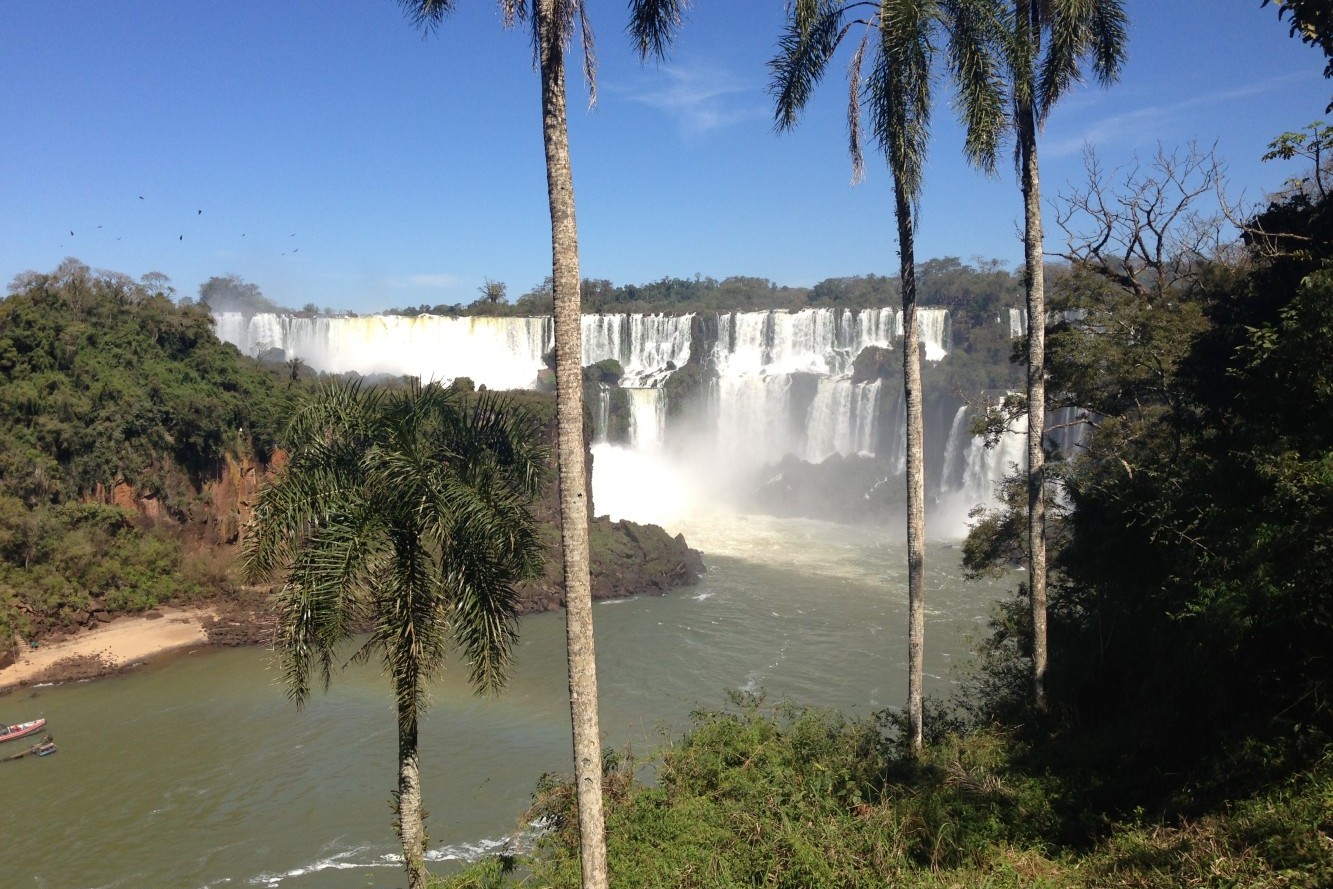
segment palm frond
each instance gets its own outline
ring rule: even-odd
[[[525,21],[527,17],[527,0],[498,0],[503,25],[506,29],[514,27],[517,23]]]
[[[782,131],[794,126],[817,84],[821,80],[845,30],[842,23],[845,7],[839,0],[815,0],[797,6],[784,31],[778,42],[778,52],[768,64],[770,71],[769,93],[775,99],[775,129]]]
[[[1126,49],[1128,41],[1128,19],[1120,0],[1104,0],[1093,4],[1091,31],[1093,71],[1099,82],[1107,86],[1116,81],[1127,58]]]
[[[399,0],[399,4],[415,27],[428,34],[433,34],[444,20],[454,9],[454,0]]]
[[[848,100],[848,147],[853,169],[852,184],[856,184],[864,180],[865,174],[861,106],[864,58],[873,30],[867,27],[849,65],[848,74],[849,85]]]
[[[540,423],[532,413],[518,407],[507,397],[484,392],[476,400],[461,429],[456,430],[457,436],[492,456],[505,475],[506,483],[530,497],[536,497],[544,483],[549,459],[549,449],[543,442]]]
[[[1036,86],[1034,82],[1035,74],[1035,60],[1040,53],[1042,34],[1036,14],[1032,10],[1034,4],[1019,2],[1008,9],[1004,21],[1003,28],[1006,35],[1004,46],[1008,64],[1013,105],[1018,109],[1035,102]]]
[[[650,54],[659,59],[664,59],[676,33],[683,24],[685,11],[690,5],[689,0],[630,0],[630,20],[627,30],[642,60],[646,60]]]
[[[278,596],[278,636],[275,640],[291,697],[300,705],[308,697],[312,675],[317,675],[326,690],[331,680],[333,654],[362,624],[368,612],[364,594],[381,554],[381,538],[372,523],[368,524],[365,515],[350,521],[331,524],[318,530],[297,553],[287,572],[287,580]]]
[[[944,0],[945,18],[949,29],[948,54],[949,67],[957,90],[959,111],[966,133],[964,150],[969,162],[990,174],[994,174],[1000,141],[1008,128],[1008,93],[1004,73],[1006,35],[1003,20],[997,13],[995,4],[989,0]]]
[[[596,104],[597,88],[597,74],[598,66],[594,36],[583,0],[577,0],[577,13],[580,25],[581,49],[583,60],[583,75],[589,92],[588,107],[592,108]]]
[[[447,603],[436,564],[411,527],[390,530],[391,553],[374,593],[374,624],[371,635],[393,687],[400,718],[413,717],[426,705],[427,683],[441,669],[446,656],[449,637]]]
[[[537,561],[538,546],[535,537],[522,532],[504,541],[485,535],[477,537],[475,528],[460,523],[452,529],[445,582],[450,602],[452,635],[466,662],[470,682],[479,693],[491,693],[499,690],[506,680],[517,635],[518,602],[514,584],[530,574]]]
[[[347,507],[349,491],[337,487],[342,480],[334,474],[312,478],[315,473],[287,472],[261,489],[243,545],[243,563],[246,576],[254,582],[267,580],[290,565],[296,552],[321,525],[327,524],[329,515]]]
[[[1068,89],[1081,80],[1080,59],[1091,47],[1091,19],[1098,0],[1052,0],[1049,19],[1046,23],[1048,41],[1039,65],[1035,109],[1039,124],[1044,124],[1051,110]]]
[[[891,172],[908,197],[914,212],[919,202],[923,167],[929,140],[931,69],[934,52],[932,31],[937,22],[934,4],[917,0],[886,0],[880,5],[879,44],[869,88],[872,130],[888,160]]]
[[[367,623],[373,631],[352,659],[379,657],[391,677],[402,717],[410,720],[426,704],[425,683],[441,668],[451,640],[458,642],[478,689],[495,690],[501,684],[516,629],[514,583],[539,569],[540,557],[529,504],[542,479],[548,458],[536,420],[501,396],[485,393],[474,398],[440,386],[415,384],[388,394],[345,383],[326,388],[298,409],[287,432],[291,461],[260,493],[246,544],[247,569],[254,577],[284,576],[278,597],[278,648],[291,697],[303,704],[314,682],[330,683],[336,649]]]

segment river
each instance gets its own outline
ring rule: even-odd
[[[268,651],[197,649],[160,658],[121,678],[25,690],[0,698],[0,717],[10,722],[44,716],[61,749],[56,756],[0,764],[0,886],[51,889],[254,886],[289,889],[399,886],[404,880],[391,827],[390,793],[395,781],[395,733],[388,685],[374,665],[349,668],[300,712],[286,699]],[[906,558],[901,532],[800,520],[717,514],[678,520],[669,526],[705,552],[708,573],[697,587],[600,604],[594,609],[603,728],[608,746],[647,752],[686,729],[691,710],[726,706],[726,689],[763,690],[770,698],[837,707],[855,715],[902,704],[906,693]],[[456,664],[435,687],[420,739],[432,867],[480,853],[521,827],[519,818],[541,773],[569,771],[570,747],[562,613],[524,618],[515,671],[506,693],[490,700],[472,697]],[[926,693],[947,694],[998,594],[998,586],[962,582],[957,541],[935,541],[928,547]]]

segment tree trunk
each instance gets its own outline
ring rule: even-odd
[[[565,589],[569,681],[583,889],[604,889],[607,885],[606,845],[602,793],[602,767],[590,581],[587,478],[584,447],[580,285],[577,233],[565,103],[564,48],[554,12],[555,0],[541,0],[536,11],[541,73],[543,122],[552,235],[559,478],[561,536]]]
[[[908,592],[909,611],[908,644],[909,671],[908,692],[909,743],[912,752],[920,752],[923,746],[923,724],[922,699],[924,639],[924,541],[925,537],[923,456],[924,448],[919,320],[917,314],[912,206],[901,187],[895,181],[895,211],[897,219],[901,268],[904,337],[903,343],[904,390],[906,409],[906,449]]]
[[[397,828],[403,845],[404,859],[409,881],[409,889],[426,889],[427,877],[424,861],[426,838],[422,805],[418,749],[418,724],[415,708],[407,709],[400,702],[398,715],[399,731],[399,774],[397,798]]]
[[[1028,422],[1028,506],[1029,590],[1032,613],[1032,654],[1034,702],[1038,709],[1046,708],[1047,638],[1047,583],[1044,482],[1045,468],[1043,441],[1045,421],[1045,317],[1043,243],[1035,112],[1031,101],[1019,102],[1017,109],[1022,186],[1025,206],[1025,285],[1027,293],[1028,370],[1027,374]]]

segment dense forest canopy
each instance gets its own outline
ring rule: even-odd
[[[286,409],[285,387],[274,385],[275,377],[215,338],[206,304],[175,304],[166,294],[120,274],[95,272],[71,259],[51,274],[29,274],[16,279],[0,308],[0,455],[0,486],[31,504],[72,500],[127,477],[152,493],[171,493],[164,479],[154,477],[154,471],[171,462],[199,474],[228,452],[243,453],[272,448]]]
[[[96,608],[135,609],[158,603],[192,584],[181,578],[181,543],[163,531],[138,528],[126,511],[110,505],[112,488],[123,482],[139,497],[151,497],[166,516],[184,520],[206,479],[227,455],[241,458],[273,449],[288,411],[294,384],[289,375],[263,368],[216,338],[206,304],[172,300],[169,282],[153,273],[138,281],[117,273],[95,271],[72,259],[50,273],[19,275],[0,304],[0,638],[50,627]]]
[[[1272,201],[1243,225],[1244,244],[1207,255],[1131,253],[1114,259],[1076,248],[1076,264],[1053,284],[1049,329],[1051,394],[1056,405],[1076,406],[1094,429],[1085,447],[1059,471],[1062,511],[1052,525],[1051,722],[1086,760],[1101,760],[1116,746],[1121,762],[1143,771],[1134,792],[1157,783],[1175,788],[1180,776],[1248,743],[1276,744],[1289,754],[1310,739],[1317,751],[1333,714],[1333,592],[1327,571],[1333,523],[1333,272],[1333,236],[1329,200],[1312,176]],[[1105,219],[1114,240],[1133,244],[1148,220],[1165,216],[1163,181],[1173,175],[1206,176],[1196,154],[1164,154],[1115,195],[1120,212]],[[1031,717],[1013,679],[1027,629],[1020,600],[997,621],[978,707],[1007,721]],[[1025,557],[1018,533],[1021,505],[984,516],[967,543],[967,562],[974,571],[992,569]],[[1198,227],[1200,218],[1183,212],[1179,224]]]

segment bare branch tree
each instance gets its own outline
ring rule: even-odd
[[[1140,295],[1163,293],[1194,279],[1202,263],[1227,255],[1228,240],[1224,236],[1230,216],[1224,194],[1226,180],[1225,168],[1212,149],[1203,150],[1194,142],[1181,149],[1168,151],[1160,147],[1148,165],[1136,159],[1125,167],[1105,171],[1091,146],[1084,150],[1086,184],[1061,193],[1055,209],[1056,224],[1065,234],[1065,251],[1057,254],[1077,267],[1089,269]],[[1199,207],[1209,193],[1216,195],[1219,209],[1211,213]]]

